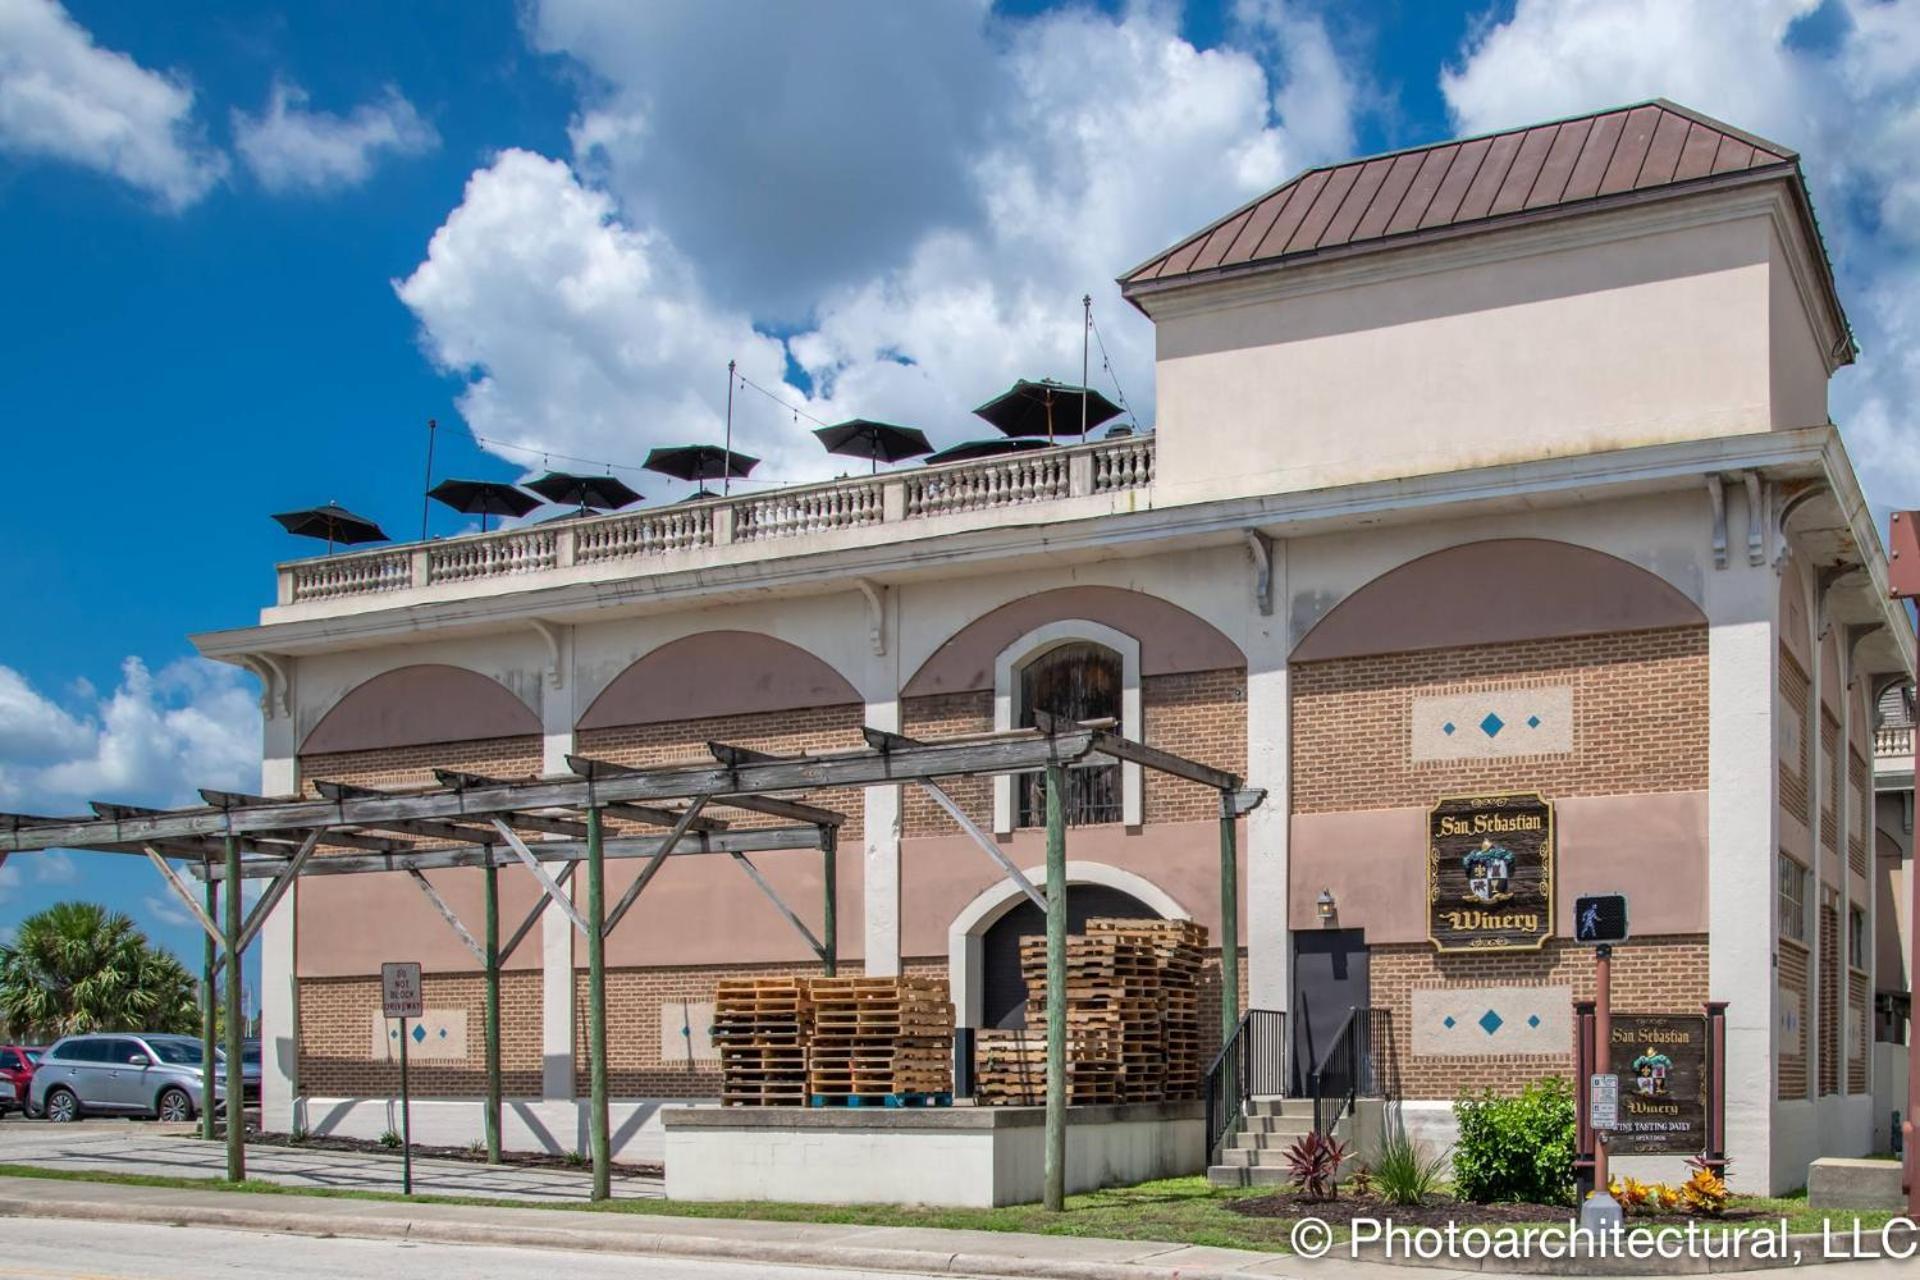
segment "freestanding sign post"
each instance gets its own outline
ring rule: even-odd
[[[1596,946],[1596,1000],[1593,1013],[1594,1045],[1586,1111],[1592,1144],[1594,1190],[1581,1206],[1581,1227],[1598,1233],[1622,1224],[1624,1212],[1609,1192],[1609,1147],[1615,1130],[1620,1127],[1619,1076],[1612,1068],[1611,958],[1613,944],[1628,937],[1628,913],[1625,895],[1612,894],[1578,898],[1575,905],[1575,941]]]
[[[401,1105],[402,1115],[403,1194],[410,1196],[412,1192],[410,1112],[410,1091],[408,1073],[408,1019],[420,1019],[424,1013],[421,986],[421,966],[416,962],[386,962],[382,966],[383,1017],[399,1020]]]
[[[1907,1110],[1903,1120],[1903,1167],[1908,1216],[1920,1219],[1920,1128],[1916,1127],[1916,1111],[1920,1109],[1920,1018],[1916,1018],[1910,1001],[1907,1041],[1909,1050],[1909,1076]],[[1911,600],[1920,596],[1920,512],[1906,511],[1891,515],[1889,545],[1889,593],[1894,599]],[[1920,986],[1920,851],[1910,851],[1909,878],[1913,909],[1909,915],[1909,987]],[[1915,734],[1916,785],[1920,787],[1920,733]]]

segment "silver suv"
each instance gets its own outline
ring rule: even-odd
[[[198,1040],[187,1036],[119,1033],[95,1033],[65,1037],[44,1053],[32,1080],[29,1102],[35,1111],[53,1122],[71,1122],[84,1114],[141,1114],[169,1121],[188,1121],[195,1115],[202,1091],[202,1046]],[[215,1102],[225,1099],[224,1058],[216,1052]]]

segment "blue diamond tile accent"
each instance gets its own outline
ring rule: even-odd
[[[1443,1021],[1443,1025],[1448,1029],[1452,1029],[1456,1024],[1456,1020],[1449,1014]]]
[[[1533,728],[1537,729],[1541,723],[1540,717],[1532,714],[1526,722],[1529,728]]]
[[[1443,724],[1442,731],[1450,736],[1455,732],[1456,728],[1453,722],[1450,721]]]
[[[1489,738],[1495,737],[1505,726],[1505,722],[1494,713],[1490,711],[1487,716],[1478,725]]]
[[[410,1034],[416,1043],[420,1043],[425,1040],[427,1033],[424,1027],[416,1023]]]
[[[1531,1028],[1537,1029],[1542,1021],[1538,1014],[1534,1014],[1529,1017],[1527,1025]]]
[[[1493,1035],[1505,1022],[1497,1012],[1490,1009],[1479,1019],[1479,1024],[1488,1035]]]
[[[448,1034],[447,1029],[443,1027],[439,1030],[437,1034],[440,1039],[446,1039]]]

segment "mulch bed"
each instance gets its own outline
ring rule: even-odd
[[[1336,1200],[1316,1201],[1292,1191],[1228,1201],[1225,1207],[1244,1216],[1281,1219],[1314,1218],[1333,1224],[1346,1224],[1357,1218],[1381,1220],[1391,1218],[1397,1226],[1428,1227],[1556,1223],[1578,1216],[1570,1206],[1522,1203],[1479,1204],[1437,1197],[1419,1206],[1392,1205],[1376,1196],[1343,1192]],[[1685,1214],[1631,1214],[1628,1225],[1678,1223],[1691,1220]],[[1732,1223],[1763,1216],[1756,1210],[1730,1210],[1717,1222]]]
[[[375,1140],[330,1136],[310,1135],[295,1141],[290,1134],[263,1132],[248,1135],[249,1144],[327,1151],[348,1152],[399,1159],[402,1153]],[[580,1172],[590,1168],[590,1162],[583,1163],[553,1154],[502,1150],[501,1166],[526,1168],[561,1169]],[[412,1150],[416,1158],[455,1161],[480,1165],[487,1165],[485,1153],[467,1147],[437,1146],[415,1143]],[[612,1162],[609,1169],[616,1177],[660,1177],[665,1173],[661,1164]]]

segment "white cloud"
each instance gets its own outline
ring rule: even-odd
[[[197,659],[175,661],[154,674],[136,657],[123,662],[120,684],[109,695],[70,711],[35,693],[17,673],[0,666],[0,691],[15,684],[32,697],[16,703],[35,712],[0,724],[0,735],[11,738],[10,726],[36,748],[12,751],[0,761],[0,809],[53,814],[79,812],[90,799],[161,805],[194,803],[199,786],[246,790],[257,782],[260,733],[257,701],[240,672]],[[74,868],[64,855],[33,855],[40,883],[61,883],[73,878]]]
[[[848,25],[806,62],[781,41],[815,45],[779,19],[716,45],[729,87],[756,105],[766,137],[715,137],[697,181],[679,181],[688,142],[675,127],[713,102],[708,47],[683,43],[700,22],[679,9],[664,42],[656,9],[623,20],[587,0],[556,0],[538,8],[532,27],[543,48],[574,54],[599,76],[591,107],[574,128],[575,165],[512,150],[475,175],[413,276],[397,285],[437,363],[472,377],[460,406],[479,433],[622,462],[668,440],[718,440],[729,357],[751,378],[824,418],[864,414],[928,427],[946,443],[985,430],[966,410],[1020,376],[1080,376],[1080,295],[1089,292],[1120,383],[1144,415],[1151,405],[1151,329],[1118,299],[1117,273],[1351,138],[1348,108],[1355,94],[1317,23],[1270,5],[1245,19],[1267,51],[1197,50],[1178,35],[1177,12],[1137,5],[1118,18],[1073,9],[1010,25],[973,3],[934,8],[936,31],[915,35],[892,21]],[[751,396],[736,405],[736,442],[767,457],[763,475],[797,479],[839,471],[779,408]],[[969,83],[934,72],[925,101],[871,68],[934,66],[950,46]],[[789,355],[806,372],[815,400],[781,381]],[[755,158],[769,146],[780,154],[780,182]],[[774,51],[806,68],[802,78],[777,70]],[[807,319],[786,325],[797,295],[806,299]],[[1301,129],[1275,105],[1296,103]]]
[[[196,919],[172,893],[157,893],[148,895],[143,900],[147,913],[164,924],[184,928],[199,928]]]
[[[323,191],[358,185],[367,180],[381,154],[403,156],[423,153],[439,145],[438,133],[397,89],[390,86],[378,100],[362,104],[345,116],[307,108],[308,95],[296,86],[275,84],[264,112],[256,116],[237,110],[232,113],[235,146],[263,188],[278,193],[299,190]]]
[[[195,91],[181,76],[144,69],[128,55],[103,48],[55,0],[0,0],[0,151],[62,160],[113,176],[153,196],[164,207],[179,211],[200,199],[227,171],[227,157],[206,145],[193,114]]]
[[[1835,376],[1831,404],[1873,502],[1906,506],[1920,504],[1920,459],[1908,406],[1920,401],[1920,172],[1913,160],[1920,143],[1920,3],[1910,0],[1774,0],[1734,4],[1720,0],[1519,0],[1510,20],[1482,25],[1440,83],[1450,108],[1464,131],[1480,131],[1658,96],[1673,99],[1800,151],[1862,353],[1858,365]]]

